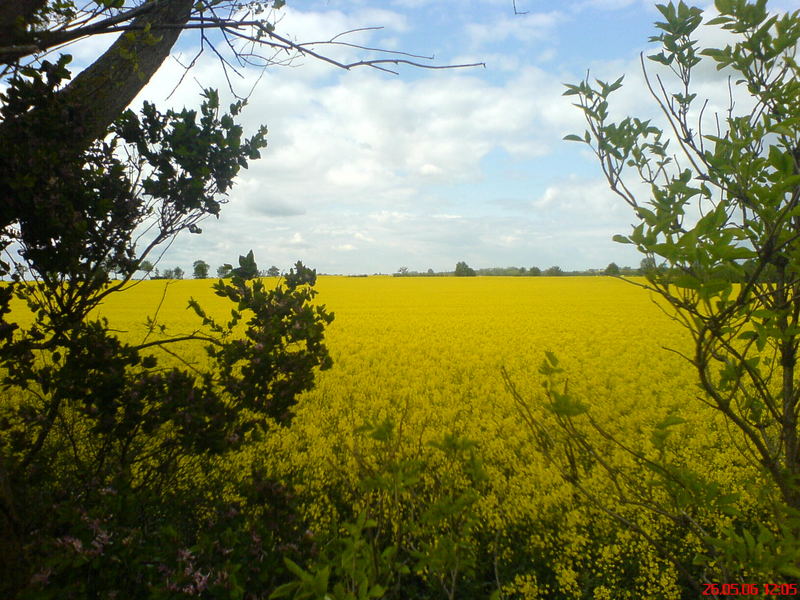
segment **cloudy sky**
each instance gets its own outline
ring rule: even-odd
[[[613,233],[627,233],[633,220],[629,208],[606,188],[599,168],[585,147],[561,140],[568,133],[584,131],[580,114],[562,94],[564,82],[577,82],[587,74],[607,80],[626,74],[626,85],[618,95],[617,114],[656,115],[641,80],[639,58],[659,16],[654,2],[639,0],[516,0],[517,16],[511,0],[290,0],[281,12],[277,30],[297,41],[327,40],[342,32],[363,27],[383,28],[339,38],[358,44],[434,56],[434,65],[485,62],[487,67],[433,71],[400,66],[398,76],[365,68],[347,71],[307,58],[260,72],[251,68],[232,80],[238,93],[251,93],[243,122],[250,133],[263,123],[269,127],[268,149],[240,176],[220,219],[203,222],[203,235],[183,235],[167,250],[159,267],[180,266],[190,272],[193,260],[203,259],[215,267],[253,249],[259,266],[286,269],[298,259],[324,273],[392,273],[404,266],[412,270],[450,270],[462,259],[474,267],[558,265],[567,270],[605,267],[610,262],[637,266],[640,258],[631,248],[611,241]],[[200,40],[184,33],[174,54],[140,96],[163,106],[198,106],[201,87],[228,87],[212,52],[205,53],[175,93],[167,99],[182,71],[178,61],[190,61]],[[725,80],[708,68],[697,82],[710,95],[728,86]],[[318,48],[343,61],[376,55],[347,47]],[[96,56],[101,40],[72,49],[78,65]],[[772,9],[788,9],[792,0],[771,1]]]

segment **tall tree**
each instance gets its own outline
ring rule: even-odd
[[[464,276],[476,276],[475,270],[470,267],[467,263],[463,261],[459,261],[456,265],[455,270],[455,276],[463,277]]]
[[[154,265],[149,260],[144,260],[139,263],[137,270],[145,273],[145,276],[149,276],[154,269]]]
[[[800,358],[800,69],[796,58],[800,37],[800,12],[769,13],[766,0],[715,0],[718,15],[705,23],[720,30],[723,47],[700,47],[697,34],[703,22],[703,10],[681,2],[659,5],[658,35],[650,39],[662,47],[641,63],[651,98],[668,126],[664,130],[651,119],[628,117],[616,122],[610,118],[609,103],[623,83],[585,80],[566,89],[586,118],[587,131],[566,138],[590,145],[611,188],[632,210],[637,223],[628,235],[615,235],[615,241],[635,246],[642,255],[643,286],[663,301],[671,317],[687,329],[693,350],[684,357],[697,376],[701,401],[719,413],[732,433],[734,443],[753,470],[753,484],[772,496],[755,522],[737,513],[738,524],[715,540],[693,519],[712,509],[736,515],[730,499],[718,486],[701,486],[702,473],[682,465],[649,463],[677,504],[665,510],[634,485],[616,489],[623,499],[672,517],[677,525],[695,527],[694,533],[707,544],[707,567],[717,569],[719,581],[736,580],[743,573],[764,572],[763,577],[799,577],[800,537],[800,382],[797,365]],[[710,66],[729,75],[731,86],[728,107],[714,115],[694,77]],[[655,440],[662,445],[672,417]],[[748,101],[735,101],[742,94]]]
[[[216,274],[218,278],[222,278],[221,279],[230,277],[233,270],[233,266],[229,263],[225,263],[217,268]]]
[[[198,260],[193,263],[193,277],[197,279],[204,279],[208,277],[210,266],[209,264],[202,260]]]
[[[259,271],[254,256],[253,250],[251,249],[246,256],[239,255],[239,266],[232,270],[232,274],[247,280],[255,278],[259,276]]]

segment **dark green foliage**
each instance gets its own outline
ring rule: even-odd
[[[228,114],[220,117],[217,93],[206,89],[199,124],[195,110],[158,112],[152,104],[145,104],[141,118],[128,110],[112,128],[112,136],[80,153],[72,151],[53,156],[53,145],[45,144],[34,162],[49,162],[51,171],[31,173],[15,154],[0,153],[0,175],[3,179],[1,216],[5,235],[21,247],[20,256],[50,283],[57,279],[87,288],[85,298],[105,285],[109,270],[129,278],[152,249],[184,230],[199,234],[198,222],[209,215],[218,215],[223,193],[227,193],[238,170],[265,145],[265,128],[250,140],[241,140],[241,129]],[[75,126],[67,117],[70,107],[62,105],[55,91],[69,76],[66,56],[55,65],[45,62],[40,68],[25,68],[1,96],[0,115],[5,125],[16,123],[20,114],[39,108],[36,114],[49,139],[62,135],[61,131]],[[143,249],[137,249],[128,231],[146,224],[155,224],[154,235]],[[5,132],[4,145],[14,146],[33,136],[32,125],[27,122],[25,130]],[[124,164],[119,156],[122,148],[137,158]],[[242,102],[229,107],[234,116],[242,109]],[[37,149],[24,142],[29,154]]]
[[[522,267],[512,267],[491,267],[472,269],[476,276],[484,276],[515,277],[522,276],[526,277],[539,276],[543,274],[540,268],[534,266],[529,269]],[[453,276],[455,272],[434,272],[432,268],[424,272],[405,269],[405,271],[401,270],[393,274],[393,277],[432,277]],[[564,272],[560,267],[551,267],[546,274],[553,275],[585,276],[594,277],[602,274],[606,274],[604,270],[594,269]],[[627,267],[617,267],[619,275],[632,276],[641,274],[641,271]],[[458,272],[465,273],[470,272],[461,268]]]
[[[137,270],[142,272],[148,276],[154,269],[154,265],[150,261],[146,260],[141,260]]]
[[[211,330],[228,337],[243,318],[244,310],[252,313],[242,338],[223,345],[212,345],[207,348],[209,356],[216,365],[214,372],[217,385],[248,408],[269,414],[271,418],[279,422],[288,422],[294,398],[298,393],[313,387],[314,368],[326,369],[333,365],[323,342],[324,327],[334,319],[326,310],[324,306],[314,306],[316,271],[308,269],[298,262],[285,277],[283,284],[268,290],[260,279],[248,283],[242,276],[234,275],[229,283],[220,281],[213,285],[216,295],[229,299],[237,308],[231,311],[231,320],[223,327],[207,316],[197,302],[192,299],[190,306]]]
[[[5,388],[20,400],[18,405],[3,405],[3,464],[8,471],[8,496],[2,499],[19,540],[14,549],[24,561],[23,578],[15,581],[7,571],[2,580],[24,590],[23,597],[81,598],[93,592],[117,590],[124,597],[137,597],[201,582],[218,593],[233,594],[240,584],[252,590],[269,585],[276,573],[274,545],[291,542],[295,535],[288,492],[266,480],[235,472],[226,480],[227,498],[214,492],[215,456],[224,457],[263,435],[270,422],[287,423],[295,395],[313,386],[313,368],[328,368],[331,362],[322,339],[324,325],[333,319],[322,307],[312,306],[314,273],[298,263],[282,287],[267,291],[259,280],[249,284],[236,276],[230,284],[216,284],[217,293],[233,301],[235,317],[222,326],[207,318],[196,302],[191,305],[203,319],[206,333],[192,336],[207,345],[210,365],[201,371],[164,368],[145,350],[170,343],[170,337],[130,346],[109,333],[105,322],[86,320],[68,330],[56,330],[47,314],[39,318],[36,325],[2,348]],[[251,564],[251,555],[261,557],[263,572],[253,567],[246,577],[238,570]],[[232,334],[240,318],[247,324],[244,336]],[[43,335],[52,342],[44,349],[34,342]],[[200,579],[185,578],[190,565]]]
[[[359,444],[368,445],[375,460],[364,461],[358,456],[358,496],[362,507],[356,513],[351,505],[341,504],[337,508],[344,519],[349,519],[342,528],[336,527],[317,535],[323,550],[303,567],[287,561],[295,579],[277,589],[272,598],[331,598],[335,600],[429,598],[486,598],[498,594],[497,565],[490,560],[488,547],[493,536],[478,515],[478,502],[489,489],[488,478],[474,442],[454,433],[444,434],[413,455],[403,453],[401,432],[390,418],[375,424],[367,424],[358,429]]]
[[[367,518],[362,512],[354,522],[343,524],[344,534],[336,537],[327,544],[311,571],[307,571],[287,557],[284,562],[296,579],[279,587],[271,594],[270,598],[293,598],[297,600],[323,598],[334,600],[365,600],[386,598],[388,584],[400,575],[408,572],[408,568],[396,560],[397,550],[393,545],[383,549],[375,547],[371,534],[378,522]]]
[[[198,260],[193,263],[193,277],[196,279],[203,279],[208,278],[210,268],[209,264],[202,260]]]
[[[231,271],[232,275],[244,279],[252,279],[259,276],[259,271],[255,261],[253,252],[251,249],[246,256],[239,256],[239,267],[235,268]]]
[[[620,274],[620,269],[618,265],[613,262],[608,265],[604,271],[604,274],[608,275],[615,276]]]
[[[179,266],[174,268],[168,268],[163,271],[159,271],[157,268],[153,270],[151,277],[153,279],[163,279],[167,280],[182,279],[183,275],[183,271]]]
[[[126,271],[136,268],[130,247],[114,233],[129,227],[143,216],[143,204],[129,201],[130,185],[124,166],[115,155],[117,140],[96,144],[88,151],[76,157],[71,149],[57,149],[51,144],[31,145],[30,140],[37,140],[38,136],[59,137],[70,124],[70,107],[63,104],[55,94],[56,89],[70,76],[66,68],[70,57],[62,57],[54,64],[44,61],[41,66],[22,69],[0,97],[0,117],[5,125],[3,146],[7,149],[0,153],[0,178],[3,182],[0,201],[0,219],[7,237],[22,245],[21,256],[49,275],[62,274],[81,279],[88,285],[103,285],[102,273],[99,281],[92,281],[99,270],[87,274],[81,265],[90,260],[98,266],[102,259],[107,266]],[[37,116],[18,128],[14,126],[23,120],[19,117],[31,111]],[[48,170],[32,172],[30,168],[35,163],[48,162]],[[28,164],[19,164],[25,156],[41,153]],[[14,147],[27,147],[28,153],[12,153]],[[6,227],[15,222],[19,230],[12,233]],[[62,247],[65,252],[54,252],[54,246]]]
[[[404,267],[396,273],[393,273],[393,277],[439,277],[450,276],[454,273],[450,272],[434,272],[432,268],[427,269],[427,271],[422,272],[410,270]]]
[[[475,270],[468,266],[466,262],[461,261],[456,264],[455,271],[455,276],[461,277],[470,276],[476,276]]]
[[[192,303],[202,322],[191,334],[173,335],[154,319],[140,343],[124,340],[91,313],[107,295],[122,292],[137,269],[153,269],[144,259],[152,250],[182,231],[199,233],[198,222],[207,215],[217,215],[236,174],[264,145],[264,129],[247,141],[233,118],[243,105],[234,103],[229,114],[220,114],[216,92],[206,91],[200,114],[187,110],[162,114],[148,103],[140,116],[126,111],[103,139],[84,151],[36,157],[35,163],[53,162],[48,172],[31,172],[12,154],[0,151],[0,172],[3,176],[0,245],[19,248],[18,264],[0,263],[0,275],[13,275],[0,292],[0,598],[165,598],[191,594],[230,598],[267,594],[285,571],[280,556],[301,539],[290,490],[270,481],[252,461],[235,470],[227,465],[277,423],[287,424],[296,395],[314,386],[314,369],[332,364],[322,335],[333,316],[313,304],[315,273],[299,264],[274,291],[238,275],[215,286],[218,294],[232,301],[232,320],[219,325]],[[5,141],[22,143],[26,129],[14,130],[15,119],[35,106],[42,109],[25,127],[44,127],[50,137],[74,125],[53,92],[69,75],[63,61],[22,70],[0,97]],[[170,349],[176,342],[201,344],[209,356],[206,367],[158,358],[157,351]],[[8,310],[13,297],[25,301],[34,318],[32,324],[20,327]],[[140,249],[134,233],[151,224],[152,238]],[[251,252],[239,268],[253,264]],[[166,274],[182,276],[179,267]]]
[[[562,269],[558,266],[552,266],[545,270],[544,275],[549,276],[559,276],[564,275],[564,273]]]
[[[141,189],[145,196],[164,199],[181,215],[196,211],[217,216],[220,209],[219,194],[227,194],[240,167],[246,167],[247,161],[259,158],[259,149],[265,145],[266,128],[262,128],[252,140],[242,141],[242,128],[233,121],[243,107],[242,101],[229,106],[230,114],[219,116],[219,98],[216,90],[205,90],[200,119],[195,110],[170,111],[162,115],[152,103],[145,102],[140,117],[128,109],[111,129],[124,141],[135,148],[140,164],[150,167]],[[185,225],[192,233],[200,233],[193,220]]]
[[[484,268],[476,269],[476,275],[483,276],[523,276],[528,274],[527,270],[523,267],[491,267],[489,268]]]

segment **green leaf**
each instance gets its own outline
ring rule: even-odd
[[[549,351],[545,351],[545,360],[543,360],[539,368],[539,373],[548,376],[563,372],[558,366],[559,362],[555,354]]]
[[[637,216],[650,226],[654,226],[657,221],[656,215],[652,211],[641,206],[636,208]]]
[[[691,289],[698,290],[701,284],[701,282],[697,278],[691,275],[687,274],[681,274],[672,278],[671,283],[680,288]]]
[[[800,578],[800,568],[792,565],[782,565],[778,567],[778,568],[781,573],[789,577]]]
[[[676,415],[669,415],[656,425],[656,428],[663,429],[677,425],[683,424],[687,422],[685,419]]]
[[[704,282],[702,284],[699,288],[700,293],[704,299],[708,299],[719,294],[725,290],[730,288],[732,284],[728,281],[715,279]]]
[[[567,394],[563,394],[551,389],[552,400],[548,407],[554,414],[564,417],[574,417],[588,412],[588,407],[579,401],[572,398]]]
[[[559,363],[559,361],[557,357],[554,353],[551,352],[546,350],[545,353],[546,358],[552,367],[557,367]]]
[[[623,83],[624,77],[625,76],[620,76],[617,80],[608,87],[608,91],[609,93],[617,90],[621,88]]]
[[[756,252],[748,248],[737,246],[714,246],[714,252],[721,258],[729,260],[737,260],[754,258],[756,256]]]
[[[299,583],[294,581],[287,583],[283,584],[278,587],[270,594],[269,598],[271,599],[284,598],[292,596],[295,591],[299,588]]]
[[[571,134],[564,136],[562,139],[565,141],[569,141],[584,142],[584,140],[582,137],[575,134]]]
[[[668,57],[662,52],[658,53],[659,54],[648,55],[648,59],[652,61],[657,62],[664,65],[671,65],[675,57],[672,55]]]
[[[303,569],[296,563],[287,557],[284,557],[284,562],[288,570],[297,577],[301,580],[305,582],[310,582],[312,578],[310,574]]]
[[[331,566],[327,565],[319,571],[318,571],[314,579],[313,583],[315,590],[318,594],[323,594],[327,592],[328,588],[328,584],[330,572],[330,567]]]
[[[656,425],[654,430],[651,435],[651,444],[659,450],[663,450],[667,439],[669,435],[669,428],[681,424],[686,423],[686,420],[676,415],[669,415]]]

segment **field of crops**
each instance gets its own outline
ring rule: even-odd
[[[513,597],[682,598],[677,570],[638,535],[607,516],[609,507],[656,537],[673,535],[689,554],[697,541],[673,530],[674,524],[635,505],[620,504],[606,472],[591,464],[578,465],[582,495],[563,478],[569,449],[546,407],[539,367],[546,350],[555,353],[565,371],[556,378],[608,433],[646,455],[655,457],[651,432],[667,415],[678,415],[687,422],[673,428],[667,449],[687,463],[703,465],[703,477],[733,491],[746,492],[753,484],[741,479],[740,461],[718,419],[699,403],[692,368],[680,356],[665,349],[688,350],[687,336],[639,287],[615,278],[464,278],[320,277],[318,299],[337,315],[326,334],[335,367],[318,375],[316,389],[300,398],[292,426],[278,429],[255,452],[251,449],[228,468],[244,469],[254,461],[295,487],[314,536],[323,541],[362,512],[377,520],[379,536],[440,558],[419,568],[421,574],[439,580],[447,595],[481,597],[468,583],[487,580]],[[116,296],[101,309],[112,325],[138,341],[145,333],[145,317],[155,313],[173,335],[193,332],[198,318],[185,307],[192,296],[211,313],[223,305],[210,291],[211,281],[149,282]],[[621,446],[585,428],[586,434],[610,466],[645,477]],[[536,421],[553,433],[546,444],[524,420],[501,375],[504,367]],[[740,501],[744,507],[751,502],[746,493]],[[180,351],[192,357],[191,346]]]

